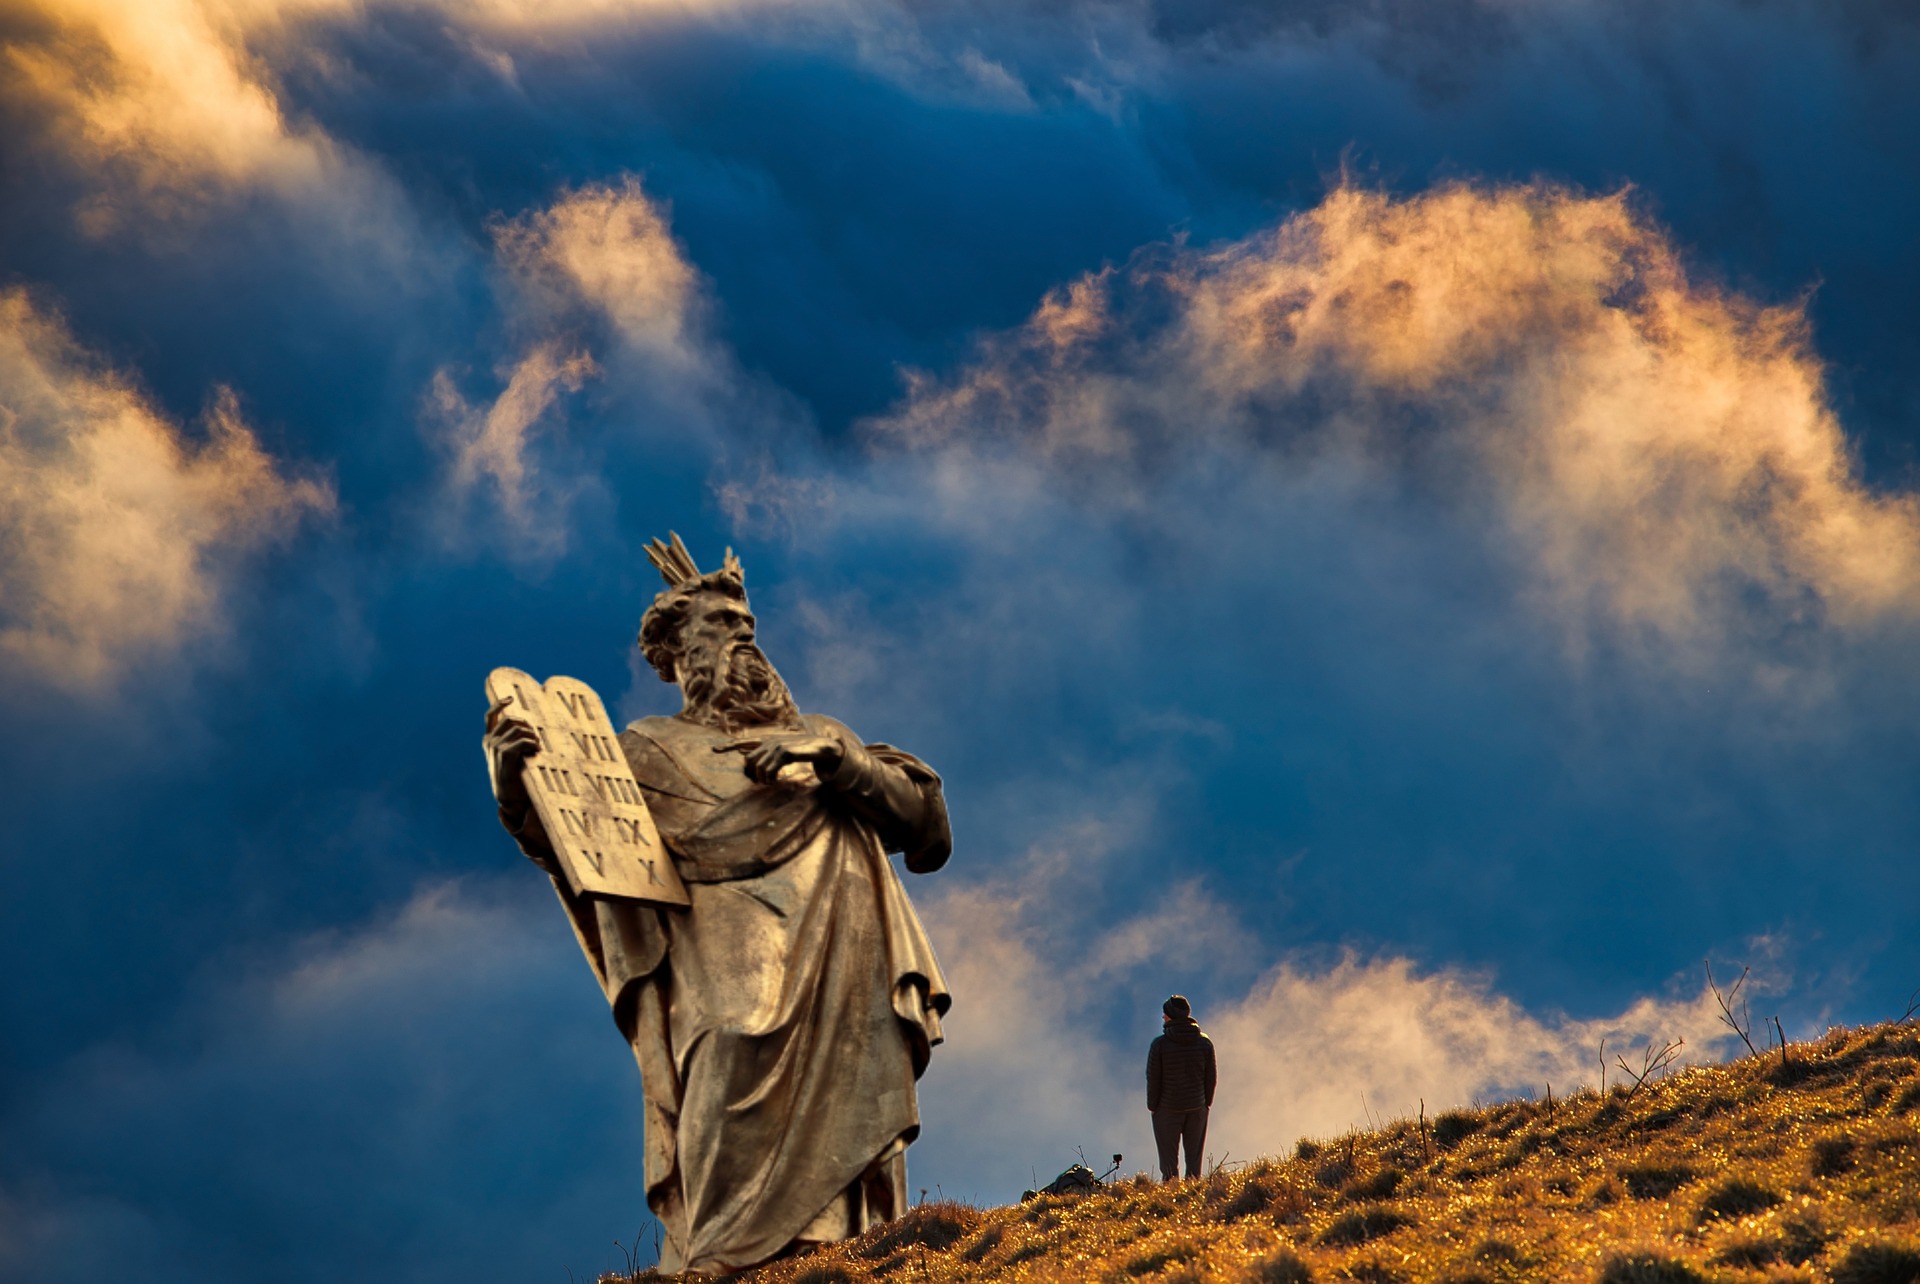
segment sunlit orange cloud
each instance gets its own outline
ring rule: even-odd
[[[286,477],[241,420],[231,393],[219,392],[207,416],[205,441],[194,445],[160,415],[129,382],[88,357],[59,323],[17,289],[0,292],[0,652],[55,682],[76,689],[107,687],[130,664],[174,650],[189,638],[220,627],[222,584],[236,557],[287,531],[305,514],[330,512],[335,504],[330,486]]]
[[[543,308],[562,311],[581,304],[607,318],[628,349],[668,365],[687,369],[706,356],[694,331],[702,301],[699,276],[670,233],[667,210],[648,197],[638,180],[629,176],[616,184],[594,184],[566,193],[551,206],[498,226],[495,236],[501,260]]]
[[[270,23],[353,8],[352,0],[293,0],[275,5],[199,3],[195,0],[28,0],[20,5],[31,17],[0,50],[23,92],[43,107],[53,132],[76,160],[125,174],[144,205],[159,196],[176,199],[218,187],[255,184],[286,189],[312,189],[338,171],[342,162],[330,140],[316,128],[292,128],[284,117],[268,77],[246,48],[245,38]],[[88,208],[88,217],[103,228],[134,213],[105,197]]]
[[[1757,594],[1783,610],[1806,611],[1809,596],[1829,621],[1859,623],[1920,607],[1920,496],[1877,493],[1862,483],[1827,395],[1801,306],[1764,306],[1692,278],[1666,235],[1622,194],[1597,198],[1541,184],[1519,187],[1446,186],[1408,200],[1342,187],[1316,208],[1239,242],[1207,250],[1177,247],[1080,280],[1050,296],[1023,327],[985,341],[975,362],[953,379],[917,378],[904,404],[875,426],[880,437],[963,455],[1014,448],[1051,466],[1126,471],[1207,451],[1341,452],[1389,469],[1440,456],[1461,468],[1469,502],[1489,502],[1498,533],[1523,551],[1535,601],[1576,629],[1596,620],[1679,639],[1710,631],[1727,601]]]
[[[471,38],[527,43],[657,15],[722,12],[741,6],[653,0],[14,0],[7,6],[21,18],[0,44],[0,63],[20,94],[37,106],[51,134],[76,162],[131,180],[102,193],[83,212],[93,230],[111,229],[158,209],[172,214],[193,199],[237,187],[261,187],[293,195],[323,193],[340,200],[339,186],[362,187],[369,180],[317,124],[288,120],[277,93],[278,77],[293,62],[311,55],[301,37],[317,23],[354,23],[376,8],[431,12]],[[511,73],[510,53],[476,44],[475,53]]]

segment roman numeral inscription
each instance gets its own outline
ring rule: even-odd
[[[690,897],[661,842],[656,827],[601,700],[585,683],[559,675],[542,684],[517,669],[501,668],[488,675],[488,699],[506,702],[501,714],[531,723],[538,735],[540,750],[529,758],[523,778],[572,894],[686,906]]]

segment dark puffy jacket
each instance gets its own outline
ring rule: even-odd
[[[1210,1107],[1215,1093],[1216,1073],[1214,1050],[1211,1042],[1190,1017],[1182,1021],[1168,1021],[1163,1034],[1152,1042],[1147,1063],[1148,1106],[1150,1110],[1184,1111]]]

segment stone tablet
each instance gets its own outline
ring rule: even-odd
[[[523,779],[573,894],[688,906],[689,895],[665,850],[604,706],[589,685],[569,677],[555,676],[543,685],[521,670],[502,667],[490,672],[485,688],[490,701],[508,700],[504,713],[534,726],[542,748],[528,760]]]

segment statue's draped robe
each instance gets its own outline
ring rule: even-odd
[[[645,1171],[648,1202],[665,1227],[662,1270],[728,1271],[764,1262],[799,1241],[839,1239],[906,1210],[904,1151],[920,1129],[914,1092],[950,1000],[928,940],[886,853],[904,851],[909,869],[924,872],[943,864],[952,845],[937,775],[912,756],[883,745],[864,746],[836,722],[809,714],[809,729],[838,736],[852,748],[841,770],[822,784],[761,786],[747,779],[740,752],[715,752],[738,737],[679,718],[644,718],[621,733],[621,743],[692,900],[685,910],[574,896],[555,878],[562,902],[641,1069],[646,1108]],[[515,834],[532,854],[548,850],[536,813]]]

